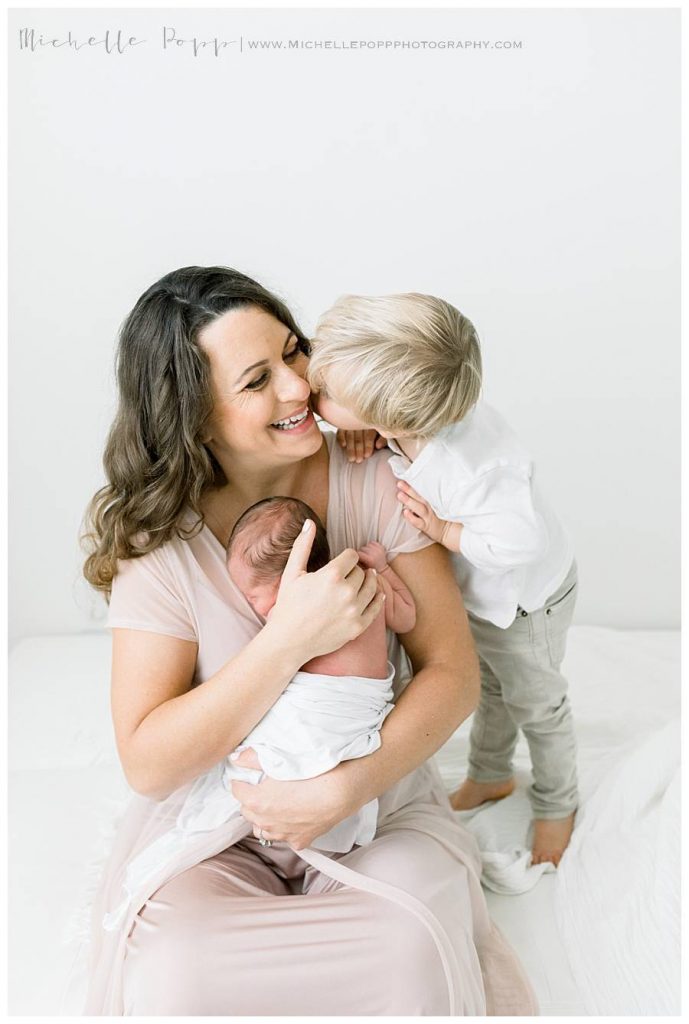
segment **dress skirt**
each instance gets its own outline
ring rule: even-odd
[[[480,859],[473,837],[454,819],[446,799],[433,785],[423,800],[416,799],[387,815],[371,843],[340,855],[307,849],[296,853],[284,842],[263,848],[250,834],[175,874],[144,899],[140,895],[119,939],[111,933],[96,943],[86,1014],[121,1015],[240,1015],[293,1016],[303,1015],[504,1016],[538,1014],[536,1001],[516,955],[489,918],[480,882]]]

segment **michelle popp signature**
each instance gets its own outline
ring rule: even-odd
[[[139,46],[156,44],[148,40],[130,34],[124,29],[108,29],[103,32],[91,35],[79,34],[69,30],[66,35],[54,36],[40,32],[32,28],[20,28],[19,33],[19,50],[35,53],[41,50],[66,50],[75,53],[85,50],[100,50],[108,54],[121,55]],[[242,52],[242,37],[230,40],[217,37],[203,38],[195,35],[181,36],[173,26],[162,26],[158,39],[158,48],[164,51],[177,51],[184,50],[196,57],[206,52],[218,58],[224,51],[234,47]]]

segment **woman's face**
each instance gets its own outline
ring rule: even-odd
[[[199,342],[210,361],[213,411],[207,425],[204,440],[230,479],[242,465],[248,469],[274,469],[312,455],[321,447],[322,439],[310,407],[310,389],[304,378],[307,361],[296,336],[282,323],[260,308],[251,306],[224,314],[205,328],[199,335]]]

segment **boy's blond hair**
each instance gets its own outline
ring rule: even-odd
[[[320,318],[315,331],[308,377],[312,386],[319,391],[326,375],[331,385],[334,399],[349,409],[360,419],[385,431],[430,437],[446,426],[462,419],[478,400],[481,386],[481,357],[477,334],[471,321],[449,303],[430,295],[408,293],[381,297],[343,296]]]

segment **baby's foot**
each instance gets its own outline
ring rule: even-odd
[[[531,861],[533,865],[550,861],[557,867],[571,837],[574,823],[574,812],[570,815],[561,819],[535,819]]]
[[[513,792],[515,785],[513,778],[493,782],[481,783],[468,777],[462,784],[450,797],[450,801],[454,810],[470,810],[488,801],[501,799],[508,796]]]

